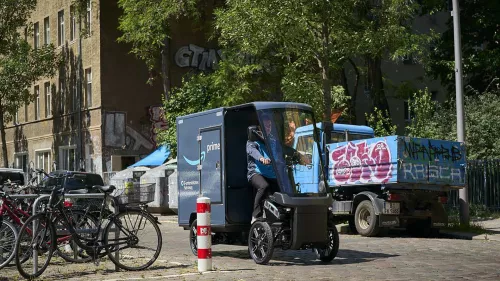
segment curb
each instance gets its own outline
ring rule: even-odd
[[[340,234],[348,234],[350,233],[349,226],[348,224],[338,224],[337,226],[336,224],[337,232]]]
[[[457,232],[441,230],[441,236],[445,237],[446,238],[456,239],[469,240],[478,240],[491,241],[495,241],[500,242],[500,235],[482,234],[471,233],[461,232]]]

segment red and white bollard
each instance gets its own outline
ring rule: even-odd
[[[211,209],[210,198],[205,197],[201,197],[197,199],[197,237],[198,259],[198,272],[212,271],[211,236]]]

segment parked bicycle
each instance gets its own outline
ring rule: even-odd
[[[36,198],[20,199],[11,198],[11,194],[18,194],[22,193],[40,195],[39,189],[35,186],[30,185],[19,187],[16,182],[4,184],[0,189],[0,269],[7,265],[14,257],[15,242],[18,236],[18,230],[23,226],[25,221],[31,216],[32,206]],[[58,255],[68,262],[87,262],[89,258],[75,253],[71,246],[72,236],[68,233],[58,237],[56,251]],[[87,229],[97,224],[97,220],[87,213],[87,210],[77,209],[73,209],[71,203],[64,202],[64,206],[67,212],[71,214],[70,218],[75,229]],[[10,189],[10,195],[3,189]],[[23,261],[27,260],[24,257]]]
[[[115,190],[115,186],[94,186],[104,193],[104,199],[101,206],[101,214],[92,232],[86,231],[82,234],[74,225],[67,211],[64,207],[64,193],[60,186],[53,186],[49,200],[43,211],[29,218],[21,229],[15,247],[15,259],[17,268],[23,277],[30,279],[40,276],[48,266],[55,250],[58,238],[61,234],[56,230],[56,223],[62,224],[72,237],[72,241],[82,250],[78,255],[86,255],[97,263],[102,253],[107,254],[111,261],[120,268],[127,270],[144,270],[153,264],[159,255],[162,244],[162,236],[158,226],[158,220],[147,211],[145,202],[128,200],[128,204],[121,204],[123,196],[113,197],[109,195]],[[114,208],[118,208],[118,214],[113,214],[105,219],[102,214],[108,202],[112,203]],[[52,177],[42,171],[38,171],[48,177]],[[130,199],[129,194],[125,197]]]

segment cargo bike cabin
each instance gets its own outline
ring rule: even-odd
[[[321,261],[331,261],[338,251],[338,234],[328,209],[332,204],[331,195],[326,192],[325,184],[322,180],[316,187],[301,190],[301,178],[294,178],[294,169],[302,157],[293,147],[293,135],[298,127],[316,124],[311,107],[305,104],[277,102],[256,102],[232,107],[219,108],[177,118],[178,174],[178,225],[189,231],[191,250],[197,255],[196,232],[196,199],[201,196],[211,198],[211,216],[212,244],[237,244],[248,245],[250,255],[256,263],[265,264],[271,259],[274,247],[293,250],[313,248]],[[249,138],[259,137],[267,145],[272,137],[273,145],[269,156],[276,176],[277,184],[274,194],[267,196],[263,204],[263,216],[251,224],[254,198],[254,190],[247,178],[247,158],[246,145]],[[256,126],[263,128],[263,116],[272,120],[270,134],[263,130],[261,135],[256,136],[252,130]],[[317,140],[317,132],[315,131],[314,145],[321,151]],[[322,178],[326,178],[325,171],[321,171]]]

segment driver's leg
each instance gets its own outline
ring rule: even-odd
[[[252,223],[254,222],[256,218],[262,216],[262,200],[263,200],[269,185],[265,178],[263,176],[259,174],[255,174],[251,179],[251,183],[254,188],[256,191],[256,195],[254,201],[254,206],[252,216]]]

